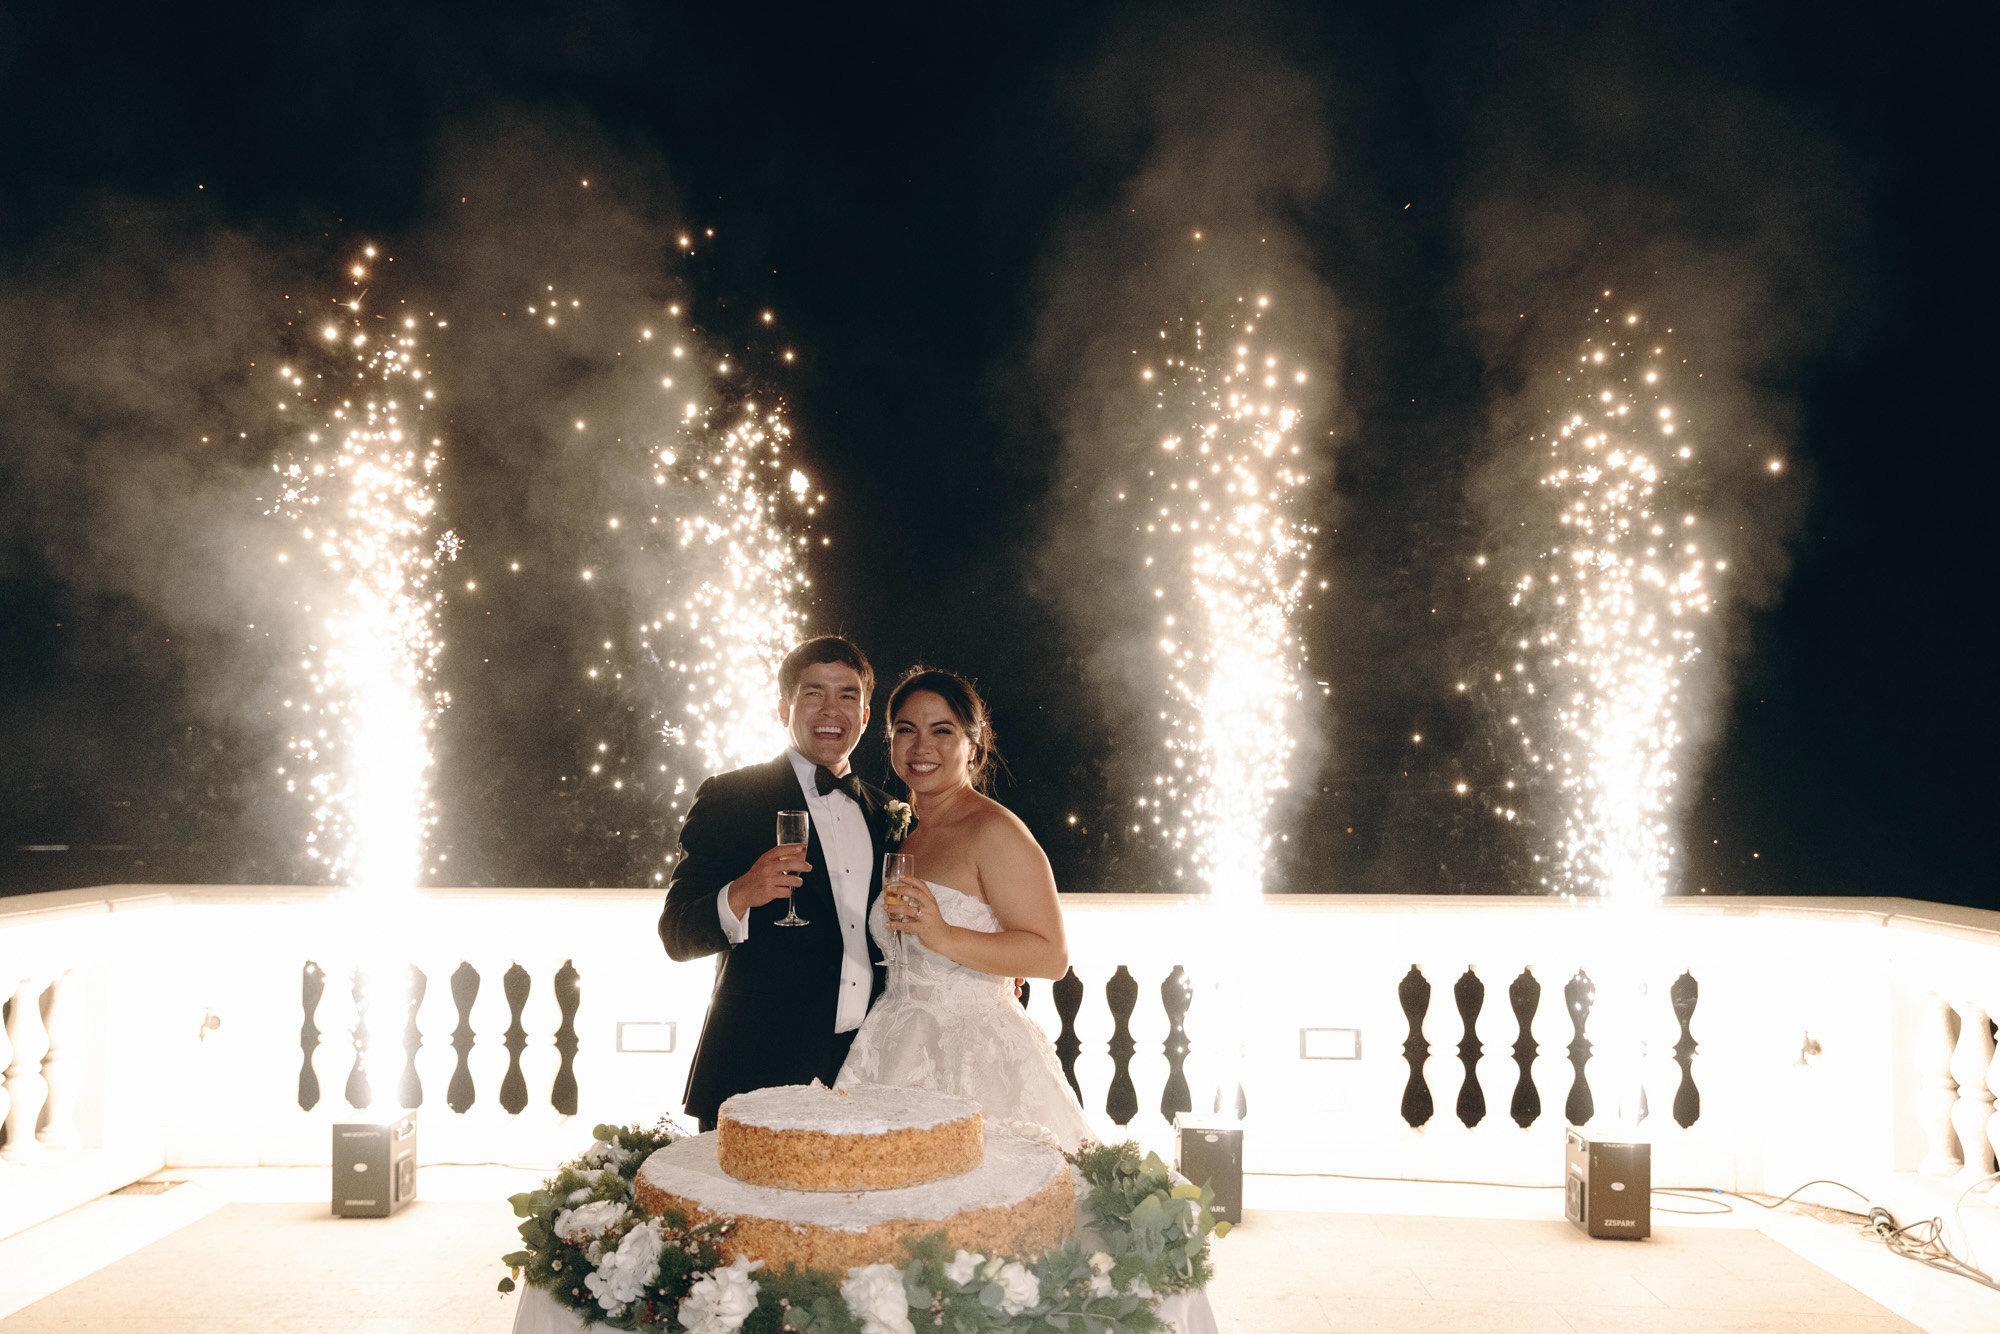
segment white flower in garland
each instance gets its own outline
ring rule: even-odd
[[[999,1271],[995,1279],[1002,1290],[1000,1309],[1007,1315],[1018,1315],[1040,1302],[1040,1283],[1034,1273],[1018,1261],[1009,1261]]]
[[[661,1219],[654,1218],[635,1228],[626,1235],[615,1250],[601,1259],[595,1272],[585,1276],[585,1285],[607,1313],[615,1317],[622,1314],[625,1307],[639,1298],[647,1286],[657,1279],[664,1245]]]
[[[1089,1286],[1089,1297],[1100,1298],[1113,1296],[1115,1290],[1109,1275],[1114,1263],[1112,1258],[1107,1252],[1099,1251],[1092,1254],[1088,1261],[1092,1274]]]
[[[622,1222],[626,1212],[625,1202],[617,1200],[600,1200],[558,1212],[553,1222],[553,1232],[564,1241],[574,1245],[580,1245],[612,1229]]]
[[[958,1250],[954,1258],[943,1267],[946,1275],[953,1283],[962,1287],[971,1282],[986,1259],[983,1255],[973,1253],[963,1250]]]
[[[1145,1300],[1152,1300],[1155,1294],[1149,1283],[1144,1276],[1140,1275],[1133,1278],[1127,1286],[1128,1293],[1138,1296]]]
[[[887,1263],[851,1268],[848,1279],[841,1285],[840,1293],[852,1313],[863,1321],[863,1334],[914,1334],[914,1327],[910,1319],[908,1299],[901,1271]]]
[[[689,1334],[734,1334],[756,1309],[759,1285],[748,1276],[765,1265],[762,1260],[752,1261],[740,1254],[730,1265],[716,1268],[708,1275],[695,1281],[678,1309],[678,1319]]]
[[[620,1169],[632,1158],[632,1151],[622,1147],[614,1141],[602,1140],[593,1142],[580,1158],[589,1168],[605,1168]]]

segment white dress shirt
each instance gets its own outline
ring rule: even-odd
[[[873,986],[873,968],[868,951],[866,919],[873,866],[873,841],[863,810],[847,792],[838,788],[821,795],[816,788],[816,763],[789,747],[786,753],[798,779],[827,867],[842,935],[843,955],[834,1032],[858,1030],[866,1014]],[[729,885],[717,894],[718,921],[733,948],[748,939],[750,920],[735,916],[729,904]]]

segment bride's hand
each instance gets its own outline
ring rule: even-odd
[[[884,892],[894,897],[884,906],[889,930],[912,934],[927,947],[936,950],[949,929],[928,886],[919,881],[901,881],[889,886]]]

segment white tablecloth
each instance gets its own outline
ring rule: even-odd
[[[514,1334],[586,1334],[590,1327],[577,1313],[557,1303],[544,1290],[524,1284],[518,1291]],[[1205,1292],[1172,1295],[1161,1302],[1160,1313],[1175,1334],[1220,1334]]]

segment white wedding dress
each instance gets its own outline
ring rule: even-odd
[[[1063,1074],[1047,1037],[1012,996],[1011,980],[962,966],[928,949],[912,934],[903,935],[904,964],[890,967],[888,987],[869,1011],[838,1077],[839,1084],[866,1083],[933,1089],[977,1101],[988,1123],[1027,1122],[1050,1130],[1066,1151],[1074,1151],[1084,1140],[1096,1138]],[[989,934],[1001,929],[995,913],[985,902],[941,884],[929,883],[946,923]],[[870,913],[870,932],[887,956],[892,948],[881,895]]]

